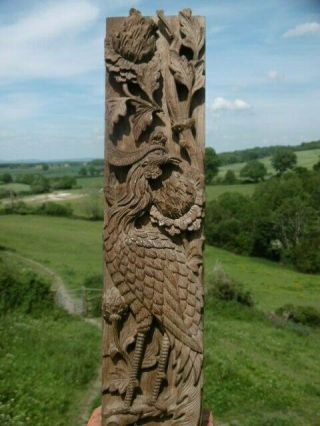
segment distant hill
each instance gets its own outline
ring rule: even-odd
[[[254,160],[268,157],[273,155],[277,149],[285,147],[291,149],[296,152],[299,151],[307,151],[315,149],[320,149],[320,140],[316,140],[318,141],[303,142],[300,144],[295,146],[289,145],[278,145],[263,147],[257,147],[246,149],[220,153],[218,154],[220,161],[221,166],[233,164],[238,163],[242,163]]]

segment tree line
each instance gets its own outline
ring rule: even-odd
[[[257,147],[241,150],[237,150],[230,152],[224,152],[219,154],[219,161],[221,166],[237,163],[247,162],[252,160],[256,160],[272,156],[276,153],[275,152],[281,148],[294,149],[295,152],[316,149],[320,149],[320,140],[316,140],[318,141],[304,142],[296,146],[282,146],[278,145],[265,147]]]
[[[77,181],[75,177],[69,176],[65,176],[49,178],[41,174],[31,174],[17,175],[14,181],[10,174],[6,172],[6,173],[0,176],[0,182],[7,183],[12,183],[12,182],[24,184],[30,186],[30,190],[24,192],[24,194],[31,193],[36,194],[46,193],[55,190],[64,190],[71,189],[77,187]],[[3,189],[0,193],[0,199],[10,195],[13,191],[7,189]]]
[[[292,148],[284,147],[278,147],[275,151],[271,159],[271,163],[278,176],[279,176],[288,170],[293,169],[297,166],[297,156]],[[240,171],[240,177],[249,182],[256,182],[263,181],[267,175],[267,168],[260,160],[252,159],[245,164]],[[213,148],[209,147],[205,149],[205,176],[206,184],[212,184],[214,177],[218,174],[219,168],[221,165],[221,160],[220,155],[217,154]],[[233,170],[228,169],[224,177],[222,183],[229,184],[233,184],[237,182],[237,178]]]

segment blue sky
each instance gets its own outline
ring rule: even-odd
[[[136,7],[146,15],[153,15],[157,9],[164,9],[166,14],[176,14],[185,7],[191,7],[194,14],[207,16],[207,73],[206,120],[207,146],[213,146],[218,152],[257,146],[280,144],[293,144],[320,138],[320,0],[270,0],[263,2],[255,0],[177,0],[173,1],[137,0],[129,2],[124,0],[0,0],[0,160],[38,159],[45,160],[72,158],[103,157],[104,78],[103,45],[105,26],[104,21],[106,16],[126,16],[130,7]]]

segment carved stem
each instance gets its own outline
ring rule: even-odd
[[[155,111],[159,111],[158,112],[162,111],[162,110],[158,104],[152,99],[150,99],[149,95],[148,97],[150,101],[146,101],[140,97],[134,96],[130,91],[127,83],[124,83],[122,86],[123,91],[127,97],[128,97],[132,100],[140,104],[150,107],[150,106],[154,107]]]
[[[191,162],[192,163],[194,167],[199,168],[199,151],[196,146],[195,143],[193,135],[191,129],[187,128],[182,130],[179,136],[180,144],[182,147],[186,149],[189,155]]]
[[[156,377],[152,394],[152,402],[155,403],[158,397],[160,390],[160,389],[162,382],[166,377],[166,371],[167,363],[170,347],[170,343],[168,338],[166,334],[164,334],[162,341],[161,349],[158,364],[157,376]]]

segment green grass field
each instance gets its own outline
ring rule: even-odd
[[[77,185],[84,189],[90,188],[89,189],[95,188],[93,189],[99,189],[103,188],[103,176],[97,176],[95,177],[83,177],[77,178]]]
[[[98,328],[86,323],[81,318],[69,315],[48,302],[43,308],[41,304],[36,311],[27,314],[25,310],[19,308],[6,314],[0,313],[0,424],[8,426],[79,426],[80,422],[79,409],[79,401],[84,401],[99,364],[100,354],[98,350],[101,338]],[[10,270],[26,275],[30,267],[1,251],[0,256],[1,266],[6,265]],[[17,292],[24,285],[22,280],[16,287]],[[27,300],[32,296],[28,295]]]
[[[207,200],[208,202],[219,197],[221,195],[227,192],[236,192],[246,196],[251,196],[255,190],[256,184],[236,184],[232,185],[210,185],[206,186],[206,194]]]
[[[0,245],[14,250],[23,255],[50,267],[60,274],[72,288],[81,288],[84,277],[102,272],[102,223],[79,220],[41,216],[21,216],[9,215],[0,217]],[[266,310],[273,310],[286,302],[310,304],[320,307],[320,276],[303,274],[269,261],[261,259],[236,255],[225,250],[213,247],[207,246],[205,251],[206,273],[209,277],[216,262],[222,263],[226,270],[234,279],[238,280],[253,292],[258,306]]]
[[[0,329],[0,355],[1,359],[0,374],[0,425],[12,426],[79,426],[79,420],[77,412],[79,408],[78,404],[83,398],[91,381],[95,376],[99,360],[100,335],[97,329],[78,318],[64,315],[58,317],[49,313],[41,318],[35,318],[25,315],[12,315],[1,318]]]
[[[320,153],[320,149],[313,149],[315,150],[299,151],[296,152],[297,158],[297,165],[303,167],[307,167],[305,168],[311,169],[315,163],[319,160]],[[220,167],[218,176],[224,177],[227,170],[233,170],[238,178],[240,171],[246,163],[236,163]],[[271,157],[269,157],[258,160],[265,164],[269,176],[273,175],[275,172],[271,164]]]
[[[320,307],[320,276],[301,274],[277,264],[263,260],[238,256],[214,247],[207,247],[205,253],[206,277],[209,278],[215,263],[219,261],[230,275],[252,291],[258,310],[247,308],[234,304],[222,304],[208,298],[205,311],[205,405],[213,410],[218,421],[240,426],[315,426],[320,424],[320,364],[318,360],[320,348],[320,330],[303,327],[277,327],[262,312],[270,312],[285,303],[306,304]],[[102,263],[101,244],[102,223],[59,218],[28,216],[0,216],[0,244],[47,265],[58,272],[72,288],[81,286],[84,277],[101,272]]]
[[[85,277],[102,271],[102,223],[59,218],[53,217],[31,216],[16,216],[0,216],[0,245],[10,248],[25,256],[44,264],[53,269],[64,278],[71,288],[80,288]]]
[[[260,426],[316,426],[320,424],[320,366],[319,362],[320,336],[319,329],[308,332],[302,329],[292,327],[280,328],[249,308],[245,308],[230,304],[212,304],[208,300],[205,312],[205,376],[204,405],[212,408],[219,425]]]
[[[41,165],[37,164],[23,164],[18,167],[1,167],[0,173],[10,173],[14,177],[21,175],[30,174],[42,174],[47,177],[73,176],[77,176],[82,165],[78,164],[66,163],[62,162],[60,163],[51,164],[49,170],[44,171]]]
[[[6,184],[2,184],[0,185],[0,189],[9,190],[16,192],[14,193],[29,192],[30,190],[30,185],[23,184],[19,183],[10,183]]]
[[[274,310],[284,304],[288,303],[308,305],[312,305],[320,309],[320,275],[303,274],[277,263],[262,259],[243,256],[234,254],[219,248],[207,246],[205,253],[206,276],[210,279],[215,263],[222,264],[229,275],[235,280],[240,282],[253,293],[257,307],[265,311]]]

